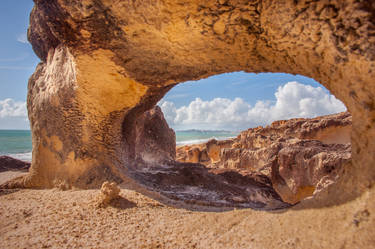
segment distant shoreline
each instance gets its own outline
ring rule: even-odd
[[[176,147],[188,145],[199,144],[204,143],[212,139],[215,139],[220,141],[230,139],[236,138],[236,136],[231,136],[233,137],[219,137],[221,138],[214,137],[202,139],[192,140],[176,142]]]
[[[4,155],[28,162],[31,162],[32,158],[31,130],[2,129],[0,132],[0,155]],[[207,142],[211,139],[222,140],[230,139],[236,137],[240,132],[231,131],[223,130],[208,130],[191,129],[187,130],[179,130],[175,131],[176,135],[176,147],[180,146],[196,144]]]

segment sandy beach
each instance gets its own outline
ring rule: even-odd
[[[101,190],[72,190],[62,191],[57,189],[35,190],[27,189],[17,190],[2,190],[0,198],[0,248],[191,248],[372,248],[375,243],[374,211],[375,203],[370,201],[375,197],[373,189],[357,199],[335,208],[326,207],[326,212],[321,212],[320,208],[304,208],[309,203],[302,203],[289,210],[274,212],[255,211],[250,209],[221,212],[202,212],[167,206],[121,185],[121,198],[111,206],[99,209],[95,204],[95,198]],[[4,172],[0,174],[1,183],[18,173],[12,172]]]

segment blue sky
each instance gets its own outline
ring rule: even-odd
[[[240,72],[235,72],[213,76],[197,81],[189,81],[174,87],[159,103],[171,127],[177,129],[229,129],[234,130],[243,129],[259,125],[264,125],[276,119],[285,119],[295,117],[311,117],[345,110],[343,104],[330,95],[328,91],[313,79],[297,75],[264,73],[257,74]],[[39,60],[32,50],[31,46],[27,41],[26,36],[29,19],[29,14],[33,6],[33,0],[2,0],[0,11],[0,31],[2,35],[0,42],[0,129],[29,129],[26,108],[27,83]]]
[[[299,75],[294,75],[282,73],[261,73],[257,74],[253,73],[236,72],[212,76],[208,78],[196,81],[189,81],[176,86],[164,96],[164,100],[174,102],[177,108],[186,105],[187,105],[196,98],[200,98],[203,100],[210,100],[219,97],[233,99],[237,97],[241,98],[250,104],[254,104],[259,100],[275,100],[274,94],[280,86],[292,81],[297,81],[303,84],[323,88],[328,92],[326,89],[313,79]]]
[[[0,31],[2,35],[0,42],[0,100],[7,98],[12,98],[17,101],[25,101],[27,90],[27,83],[28,79],[33,72],[39,60],[35,55],[31,48],[31,46],[26,40],[26,34],[29,21],[29,14],[33,6],[33,1],[29,0],[1,0],[0,17]]]

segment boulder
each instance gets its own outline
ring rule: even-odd
[[[0,156],[0,172],[9,171],[28,171],[31,164],[32,163],[27,162],[17,159],[7,156]]]
[[[119,193],[120,193],[120,189],[115,182],[109,182],[107,181],[102,184],[99,195],[96,198],[96,206],[99,207],[105,207],[115,200],[120,198]]]
[[[280,151],[276,154],[277,162],[272,165],[271,180],[275,189],[284,201],[289,203],[294,204],[322,190],[337,180],[340,175],[340,171],[343,171],[345,167],[351,160],[351,148],[350,144],[322,144],[321,142],[313,140],[300,140],[290,144],[284,145]]]

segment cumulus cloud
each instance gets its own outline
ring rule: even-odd
[[[0,100],[0,118],[11,117],[27,117],[27,111],[26,104],[25,102],[15,101],[13,99],[9,98],[2,100]]]
[[[29,124],[27,116],[27,111],[26,104],[25,102],[15,101],[10,98],[6,98],[8,99],[0,100],[0,129],[27,129],[29,128]]]
[[[342,102],[338,100],[332,95],[328,94],[320,87],[314,87],[296,82],[289,82],[284,85],[279,87],[275,94],[276,101],[259,101],[253,106],[240,98],[236,98],[232,100],[225,98],[216,98],[210,101],[205,101],[199,98],[197,98],[188,105],[177,108],[173,102],[165,101],[161,101],[159,104],[169,125],[176,129],[189,129],[193,128],[202,129],[232,129],[236,130],[268,124],[276,120],[300,117],[312,117],[345,111],[346,107]]]

